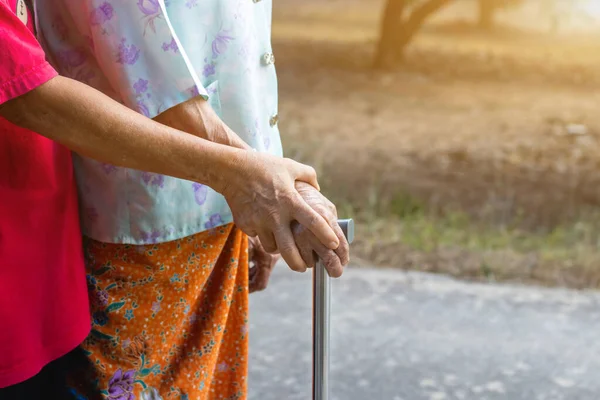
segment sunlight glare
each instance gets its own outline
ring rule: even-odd
[[[582,8],[584,12],[590,16],[597,18],[600,17],[600,0],[588,0],[583,4]]]

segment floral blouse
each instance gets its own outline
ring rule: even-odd
[[[277,126],[277,82],[270,39],[272,0],[43,0],[36,3],[38,36],[51,61],[60,74],[88,84],[127,106],[149,117],[153,117],[166,110],[197,95],[204,96],[227,125],[256,150],[282,155],[281,143]],[[74,155],[75,170],[81,199],[83,232],[87,237],[103,242],[141,244],[171,241],[231,222],[232,216],[224,198],[205,185],[152,173],[122,168]]]

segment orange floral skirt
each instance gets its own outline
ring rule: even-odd
[[[180,400],[222,400],[245,399],[247,390],[248,332],[248,270],[247,237],[231,224],[175,241],[145,246],[102,243],[88,239],[85,244],[88,279],[93,320],[92,332],[82,346],[87,359],[85,366],[73,374],[73,390],[78,399],[133,400],[175,399]]]

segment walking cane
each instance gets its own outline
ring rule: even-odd
[[[318,260],[315,268],[313,272],[313,396],[313,400],[329,400],[329,373],[330,359],[329,355],[330,329],[330,278],[326,270],[322,261]],[[343,231],[348,243],[352,243],[354,236],[354,223],[352,219],[339,220],[338,223]]]

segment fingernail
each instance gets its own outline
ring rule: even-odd
[[[336,250],[339,246],[339,242],[333,241],[328,245],[328,248],[332,250]]]

